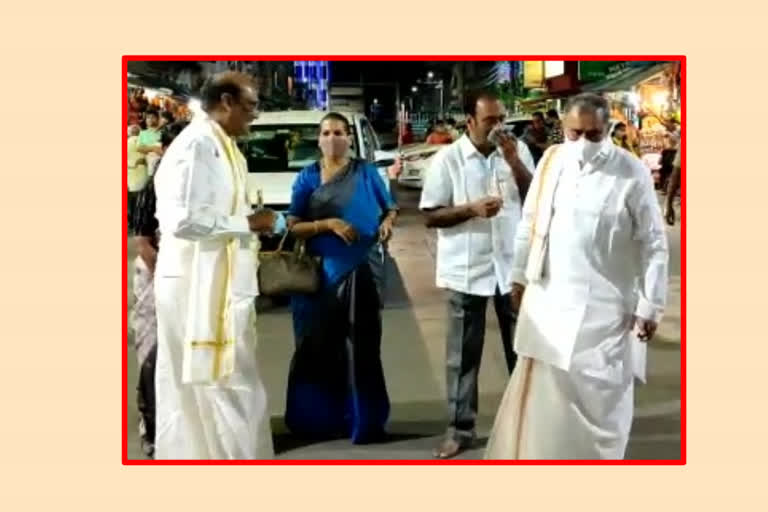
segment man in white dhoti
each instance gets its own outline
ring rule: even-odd
[[[564,125],[566,143],[548,149],[540,163],[532,183],[515,238],[512,302],[519,312],[514,348],[520,357],[501,404],[485,456],[491,459],[623,459],[633,418],[633,377],[644,378],[645,346],[639,342],[652,339],[666,301],[668,249],[660,208],[649,172],[637,157],[613,145],[605,132],[610,110],[606,101],[597,95],[583,94],[570,100]]]
[[[206,115],[198,115],[179,135],[164,155],[155,179],[160,239],[155,281],[158,339],[156,371],[156,427],[155,458],[160,459],[266,459],[273,455],[266,396],[256,362],[255,299],[257,295],[257,233],[275,231],[277,215],[269,210],[252,211],[246,188],[247,169],[245,160],[231,137],[247,134],[249,124],[257,115],[258,97],[248,75],[230,72],[213,77],[203,89],[203,105]]]

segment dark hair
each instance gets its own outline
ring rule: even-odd
[[[557,110],[553,109],[551,109],[547,111],[547,117],[554,119],[559,119],[559,116]]]
[[[451,118],[450,117],[447,121],[447,124],[455,127],[457,123],[455,119]]]
[[[155,109],[147,109],[144,113],[144,117],[146,120],[146,117],[151,116],[159,117],[159,114],[157,110]]]
[[[482,100],[493,101],[498,101],[499,97],[494,92],[487,90],[477,90],[468,92],[465,96],[464,107],[464,113],[469,116],[473,117],[476,115],[477,103]]]
[[[320,122],[320,127],[326,121],[336,121],[341,123],[345,126],[345,131],[347,135],[351,134],[351,129],[349,121],[345,116],[336,112],[330,112],[323,117]]]
[[[610,119],[610,107],[607,100],[601,96],[593,93],[582,93],[571,98],[570,99],[566,107],[566,112],[569,112],[574,109],[583,109],[600,116],[605,123],[608,123]]]
[[[206,80],[201,90],[201,101],[203,110],[208,112],[217,106],[221,101],[221,96],[225,94],[230,94],[234,99],[239,100],[244,87],[254,87],[254,82],[250,75],[240,72],[232,71],[228,71],[214,75]]]
[[[163,130],[161,134],[161,144],[163,148],[167,148],[172,142],[181,132],[185,128],[187,124],[186,122],[179,122],[167,125]]]
[[[533,118],[538,118],[543,121],[544,121],[544,115],[542,112],[536,111],[538,112],[534,112],[532,115]]]
[[[174,117],[172,113],[168,111],[164,111],[161,113],[161,117],[170,123],[172,123],[174,121]]]

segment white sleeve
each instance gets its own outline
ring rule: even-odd
[[[650,173],[637,161],[640,176],[630,196],[628,206],[633,222],[633,237],[640,245],[641,267],[641,274],[638,305],[635,313],[639,318],[660,322],[666,302],[668,271],[668,244],[660,207],[654,189]]]
[[[215,150],[202,140],[194,140],[186,147],[165,156],[157,172],[158,180],[156,186],[158,219],[161,225],[161,230],[166,229],[172,232],[176,237],[191,240],[207,239],[226,236],[251,234],[247,217],[243,215],[235,216],[223,215],[216,211],[214,190],[212,186],[215,169],[211,166]]]
[[[446,152],[444,150],[436,154],[434,158],[425,174],[419,208],[422,210],[444,207],[450,207],[454,205],[453,198],[453,187],[446,159]]]
[[[532,175],[536,173],[536,166],[533,157],[527,144],[521,140],[518,140],[518,151],[519,157],[522,162],[528,170]]]

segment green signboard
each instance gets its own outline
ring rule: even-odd
[[[627,68],[627,61],[579,61],[579,80],[583,83],[589,83],[613,78],[618,75]]]

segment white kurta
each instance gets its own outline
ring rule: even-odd
[[[256,238],[251,234],[246,217],[251,209],[245,191],[245,161],[217,125],[204,117],[195,120],[179,135],[165,153],[156,176],[157,212],[161,235],[155,282],[158,328],[158,348],[156,368],[156,459],[265,459],[273,456],[267,401],[256,359],[255,300],[257,293],[255,248]]]
[[[521,358],[513,374],[498,413],[485,457],[498,459],[623,459],[633,416],[633,376],[643,377],[644,353],[633,333],[634,316],[659,322],[666,298],[668,248],[660,210],[649,172],[635,156],[605,140],[598,156],[582,169],[578,157],[566,145],[550,151],[542,159],[524,207],[523,218],[516,235],[513,281],[527,285],[516,329],[515,349]]]

